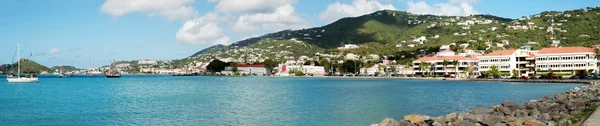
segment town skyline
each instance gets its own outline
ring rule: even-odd
[[[248,7],[235,10],[229,8],[240,6],[233,0],[210,1],[179,0],[165,2],[171,4],[156,4],[166,1],[138,1],[144,3],[137,6],[126,6],[121,2],[109,0],[107,1],[62,1],[58,2],[40,1],[33,2],[23,1],[3,1],[1,5],[4,11],[0,13],[7,20],[0,21],[3,25],[0,38],[5,48],[0,53],[0,64],[10,63],[16,48],[16,43],[21,43],[22,57],[30,59],[50,67],[60,65],[73,65],[79,68],[98,67],[108,64],[110,60],[141,60],[145,59],[160,60],[169,60],[185,58],[198,51],[215,44],[229,44],[247,38],[290,28],[295,29],[308,28],[322,26],[340,18],[358,16],[384,9],[404,11],[419,14],[449,15],[462,16],[473,14],[488,14],[515,19],[521,16],[527,16],[541,12],[554,10],[561,11],[600,5],[598,1],[584,0],[573,2],[544,1],[540,2],[505,2],[499,3],[495,1],[459,0],[418,1],[388,0],[300,1],[292,0],[273,2],[271,6]],[[511,3],[521,3],[515,6],[524,6],[518,9],[511,8],[491,7],[498,5],[507,5]],[[259,20],[250,20],[261,16],[270,16],[275,17],[273,21]],[[187,33],[182,31],[194,30],[193,27],[210,34]],[[442,7],[454,7],[455,12],[446,10]],[[227,28],[227,24],[235,24],[239,22],[247,25],[234,25]],[[268,0],[258,2],[269,2]],[[525,6],[536,6],[529,8]]]

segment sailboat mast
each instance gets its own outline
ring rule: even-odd
[[[18,54],[18,70],[17,75],[19,79],[20,77],[20,66],[21,68],[20,61],[20,43],[18,43],[18,48],[17,52]]]

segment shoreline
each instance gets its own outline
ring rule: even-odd
[[[284,77],[274,76],[245,76],[246,77],[253,77],[276,78],[329,78],[352,79],[390,79],[413,80],[434,80],[457,81],[476,81],[499,82],[512,82],[535,83],[551,83],[580,84],[591,85],[596,83],[600,83],[600,80],[593,80],[571,79],[492,79],[470,78],[446,78],[438,77],[440,78],[422,77],[358,77],[354,76],[350,77],[344,76],[288,76]],[[234,76],[216,76],[219,77],[236,77]],[[244,76],[240,76],[240,77],[244,77]]]
[[[433,117],[424,115],[414,114],[405,115],[404,118],[397,121],[392,118],[386,118],[378,124],[373,124],[370,126],[460,126],[464,125],[469,126],[478,126],[482,125],[493,126],[513,126],[517,125],[538,126],[557,126],[589,124],[600,124],[600,120],[596,118],[600,116],[600,94],[600,80],[535,80],[513,79],[455,79],[466,81],[484,81],[507,82],[547,83],[578,83],[586,85],[573,88],[566,92],[558,93],[552,97],[546,96],[536,100],[531,100],[523,104],[519,104],[511,101],[505,100],[500,105],[492,105],[488,108],[478,106],[471,111],[459,113],[455,112],[445,116]],[[588,121],[589,116],[595,117]]]

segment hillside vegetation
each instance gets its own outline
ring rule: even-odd
[[[21,72],[24,73],[40,73],[44,71],[49,72],[53,72],[53,69],[47,67],[35,62],[31,60],[25,59],[21,59]],[[5,73],[15,73],[17,72],[18,64],[16,62],[11,65],[8,64],[0,65],[0,71],[2,71]]]
[[[317,52],[327,53],[335,52],[335,48],[348,44],[367,45],[371,48],[362,49],[356,53],[388,55],[405,51],[417,51],[421,49],[434,49],[442,45],[469,43],[471,49],[480,50],[483,43],[488,41],[495,43],[507,40],[511,43],[504,48],[519,48],[524,45],[531,45],[535,50],[550,46],[552,39],[560,40],[559,46],[590,46],[600,42],[600,8],[596,7],[586,8],[561,12],[555,11],[548,11],[516,19],[511,19],[488,15],[475,15],[462,17],[454,16],[418,15],[400,11],[384,10],[361,16],[341,19],[333,23],[320,27],[297,30],[286,30],[237,42],[228,46],[220,45],[207,48],[191,56],[196,58],[205,59],[232,56],[236,58],[241,58],[245,52],[241,51],[227,53],[227,50],[246,48],[252,48],[262,50],[271,50],[273,51],[262,56],[273,58],[271,53],[279,54],[274,51],[295,51],[291,49],[278,48],[274,49],[267,48],[276,45],[260,46],[266,42],[273,41],[300,41],[309,47],[304,49],[309,53],[293,53],[294,58],[305,54],[309,56]],[[428,39],[423,41],[412,41],[422,37]],[[410,48],[406,45],[415,45]]]

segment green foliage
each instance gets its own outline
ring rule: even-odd
[[[55,67],[52,67],[52,69],[59,70],[63,69],[61,70],[64,72],[68,72],[80,70],[80,69],[73,66],[53,66]]]
[[[242,73],[242,76],[249,76],[245,73]],[[238,72],[238,74],[239,74],[239,73]]]
[[[238,72],[237,63],[230,63],[231,71],[236,72]]]
[[[493,77],[500,76],[500,73],[496,65],[493,65],[490,70],[488,74],[490,76],[495,76]]]
[[[242,75],[238,72],[234,72],[233,76],[239,76]],[[245,74],[245,73],[244,72],[244,74]]]
[[[298,69],[292,69],[288,72],[291,74],[294,74],[294,76],[304,76],[304,75],[303,71],[302,71]]]
[[[265,68],[269,73],[273,73],[273,69],[279,65],[279,62],[269,59],[266,59],[263,63]]]
[[[513,69],[512,72],[512,77],[520,77],[520,76],[517,70],[515,69]]]
[[[27,59],[21,59],[21,73],[36,73],[38,74],[45,71],[48,72],[53,72],[53,69],[51,69],[47,67],[37,63],[34,61]],[[15,62],[8,68],[9,70],[2,70],[3,71],[7,71],[6,73],[13,73],[17,73],[17,68],[19,67],[17,62]],[[9,72],[8,71],[10,70],[11,71]],[[5,67],[4,69],[6,69]]]
[[[496,47],[495,43],[504,40],[510,41],[510,45],[505,45],[505,49],[512,49],[519,48],[529,42],[535,42],[540,43],[531,45],[535,50],[550,46],[550,41],[552,37],[561,41],[560,46],[589,46],[600,43],[600,21],[600,8],[594,7],[585,9],[580,9],[561,12],[554,11],[541,13],[522,21],[503,18],[490,15],[475,15],[458,18],[454,16],[416,15],[401,11],[384,10],[357,17],[341,19],[325,26],[299,30],[286,30],[240,41],[228,46],[219,45],[205,49],[196,54],[213,54],[217,52],[225,52],[226,50],[245,47],[267,49],[272,51],[262,56],[275,59],[279,55],[298,57],[302,55],[311,56],[317,52],[334,53],[341,52],[334,48],[349,44],[359,44],[363,48],[341,51],[345,53],[354,53],[359,55],[376,54],[390,56],[402,64],[409,63],[417,56],[408,53],[400,54],[407,51],[417,52],[424,49],[429,53],[434,51],[442,45],[468,43],[470,49],[479,50],[487,49],[486,41],[492,42],[492,48],[488,52],[504,48]],[[480,20],[492,20],[492,23],[472,25],[465,29],[455,22],[464,22],[473,18]],[[529,21],[534,23],[529,30],[522,30],[508,29],[508,26],[513,26],[519,23],[526,26]],[[551,24],[550,19],[554,19],[556,23],[561,23],[561,25],[555,25],[554,36],[546,31]],[[411,40],[424,35],[428,40],[420,44]],[[236,54],[223,54],[219,57],[240,57],[244,52]],[[458,47],[451,45],[451,50],[458,51]],[[416,44],[415,48],[407,47],[408,44]],[[403,44],[403,47],[396,47],[395,44]],[[450,18],[458,20],[454,22],[449,22]],[[431,37],[439,34],[439,39]],[[452,23],[450,25],[440,25],[444,23]],[[289,39],[295,39],[303,42],[297,42]],[[490,30],[493,26],[497,30]],[[564,15],[570,13],[570,17]],[[281,51],[289,51],[282,54]],[[556,16],[545,16],[547,15],[558,15]],[[292,47],[286,48],[289,44]],[[287,46],[278,46],[282,44]]]
[[[206,69],[208,70],[206,71],[213,72],[220,72],[224,70],[227,65],[228,67],[228,63],[223,62],[217,59],[214,59],[214,60],[210,62]]]

